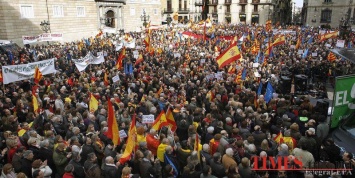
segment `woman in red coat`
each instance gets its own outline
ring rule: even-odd
[[[74,170],[74,166],[70,164],[68,164],[64,169],[65,172],[62,178],[74,178],[74,175],[72,173]]]

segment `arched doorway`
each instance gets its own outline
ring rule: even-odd
[[[105,25],[108,27],[115,28],[115,15],[114,11],[110,10],[108,10],[105,15],[106,16],[106,20]]]

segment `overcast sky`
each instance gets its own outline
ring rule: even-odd
[[[294,0],[292,1],[296,2],[296,7],[302,7],[303,5],[303,0]]]

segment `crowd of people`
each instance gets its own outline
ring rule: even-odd
[[[2,169],[0,178],[71,178],[128,177],[157,178],[207,178],[312,177],[335,177],[340,175],[322,175],[308,174],[304,169],[315,168],[323,168],[327,169],[344,168],[353,169],[355,162],[351,153],[342,153],[329,136],[329,125],[327,121],[327,108],[318,107],[310,102],[311,98],[326,97],[326,95],[313,95],[309,91],[314,90],[318,93],[326,93],[326,85],[336,76],[350,74],[354,71],[354,65],[343,59],[328,60],[329,48],[335,48],[337,37],[321,41],[317,38],[321,29],[295,26],[281,27],[269,32],[264,26],[216,24],[206,32],[201,28],[171,28],[114,34],[102,34],[84,40],[61,44],[37,45],[27,45],[18,51],[9,51],[0,55],[1,65],[22,64],[48,59],[55,58],[56,73],[44,76],[37,85],[31,79],[5,85],[0,93],[1,135],[0,145]],[[107,99],[112,101],[119,129],[128,133],[133,116],[136,118],[135,148],[129,161],[119,162],[126,147],[126,138],[122,138],[117,146],[106,135],[109,125],[107,121]],[[153,115],[156,119],[160,112],[172,110],[177,127],[174,133],[170,127],[163,127],[158,130],[152,129],[152,124],[142,123],[142,115]],[[215,58],[231,45],[236,45],[240,47],[241,58],[223,68],[218,68]],[[72,60],[83,57],[89,52],[96,54],[103,51],[105,55],[105,62],[98,65],[91,65],[80,73]],[[280,76],[288,76],[291,80],[290,85],[297,85],[294,81],[295,75],[306,75],[310,85],[298,93],[293,89],[287,92]],[[271,56],[264,56],[262,61],[259,53],[264,53],[267,47],[268,41],[273,41],[285,29],[293,32],[284,34],[286,43],[273,47]],[[136,47],[116,50],[116,45],[127,38],[135,39]],[[31,92],[35,84],[38,88],[36,94],[41,112],[34,112]],[[98,100],[99,104],[97,111],[89,111],[89,97],[91,93]],[[181,35],[184,30],[206,36],[196,39]],[[271,99],[265,99],[268,83],[272,84],[274,91]],[[123,49],[126,53],[121,68],[117,68],[117,60]],[[244,41],[227,40],[219,37],[226,35],[236,37]],[[346,39],[347,45],[353,45],[354,37],[351,33]],[[339,177],[352,177],[355,171],[347,171]],[[137,63],[136,52],[143,55],[143,62]],[[150,48],[142,41],[150,35]],[[300,160],[302,167],[297,167],[296,160]],[[307,50],[309,54],[299,53],[299,50]],[[104,77],[107,73],[109,84],[107,85]],[[119,76],[119,81],[113,82],[114,76]],[[236,80],[242,71],[244,76],[240,79]],[[126,69],[126,65],[131,65],[133,70]],[[295,167],[297,171],[289,171]],[[279,157],[284,161],[278,162]],[[297,44],[299,38],[302,42]],[[260,44],[255,46],[256,41]]]

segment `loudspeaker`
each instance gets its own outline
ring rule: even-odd
[[[296,75],[294,79],[295,93],[305,93],[307,90],[308,77],[305,75]]]
[[[329,101],[328,101],[324,99],[319,99],[318,101],[317,99],[316,107],[315,105],[314,111],[320,113],[322,115],[326,116],[328,115]]]
[[[291,90],[291,82],[292,84],[291,78],[290,78],[286,76],[281,76],[280,86],[280,90],[282,94],[290,94]]]

